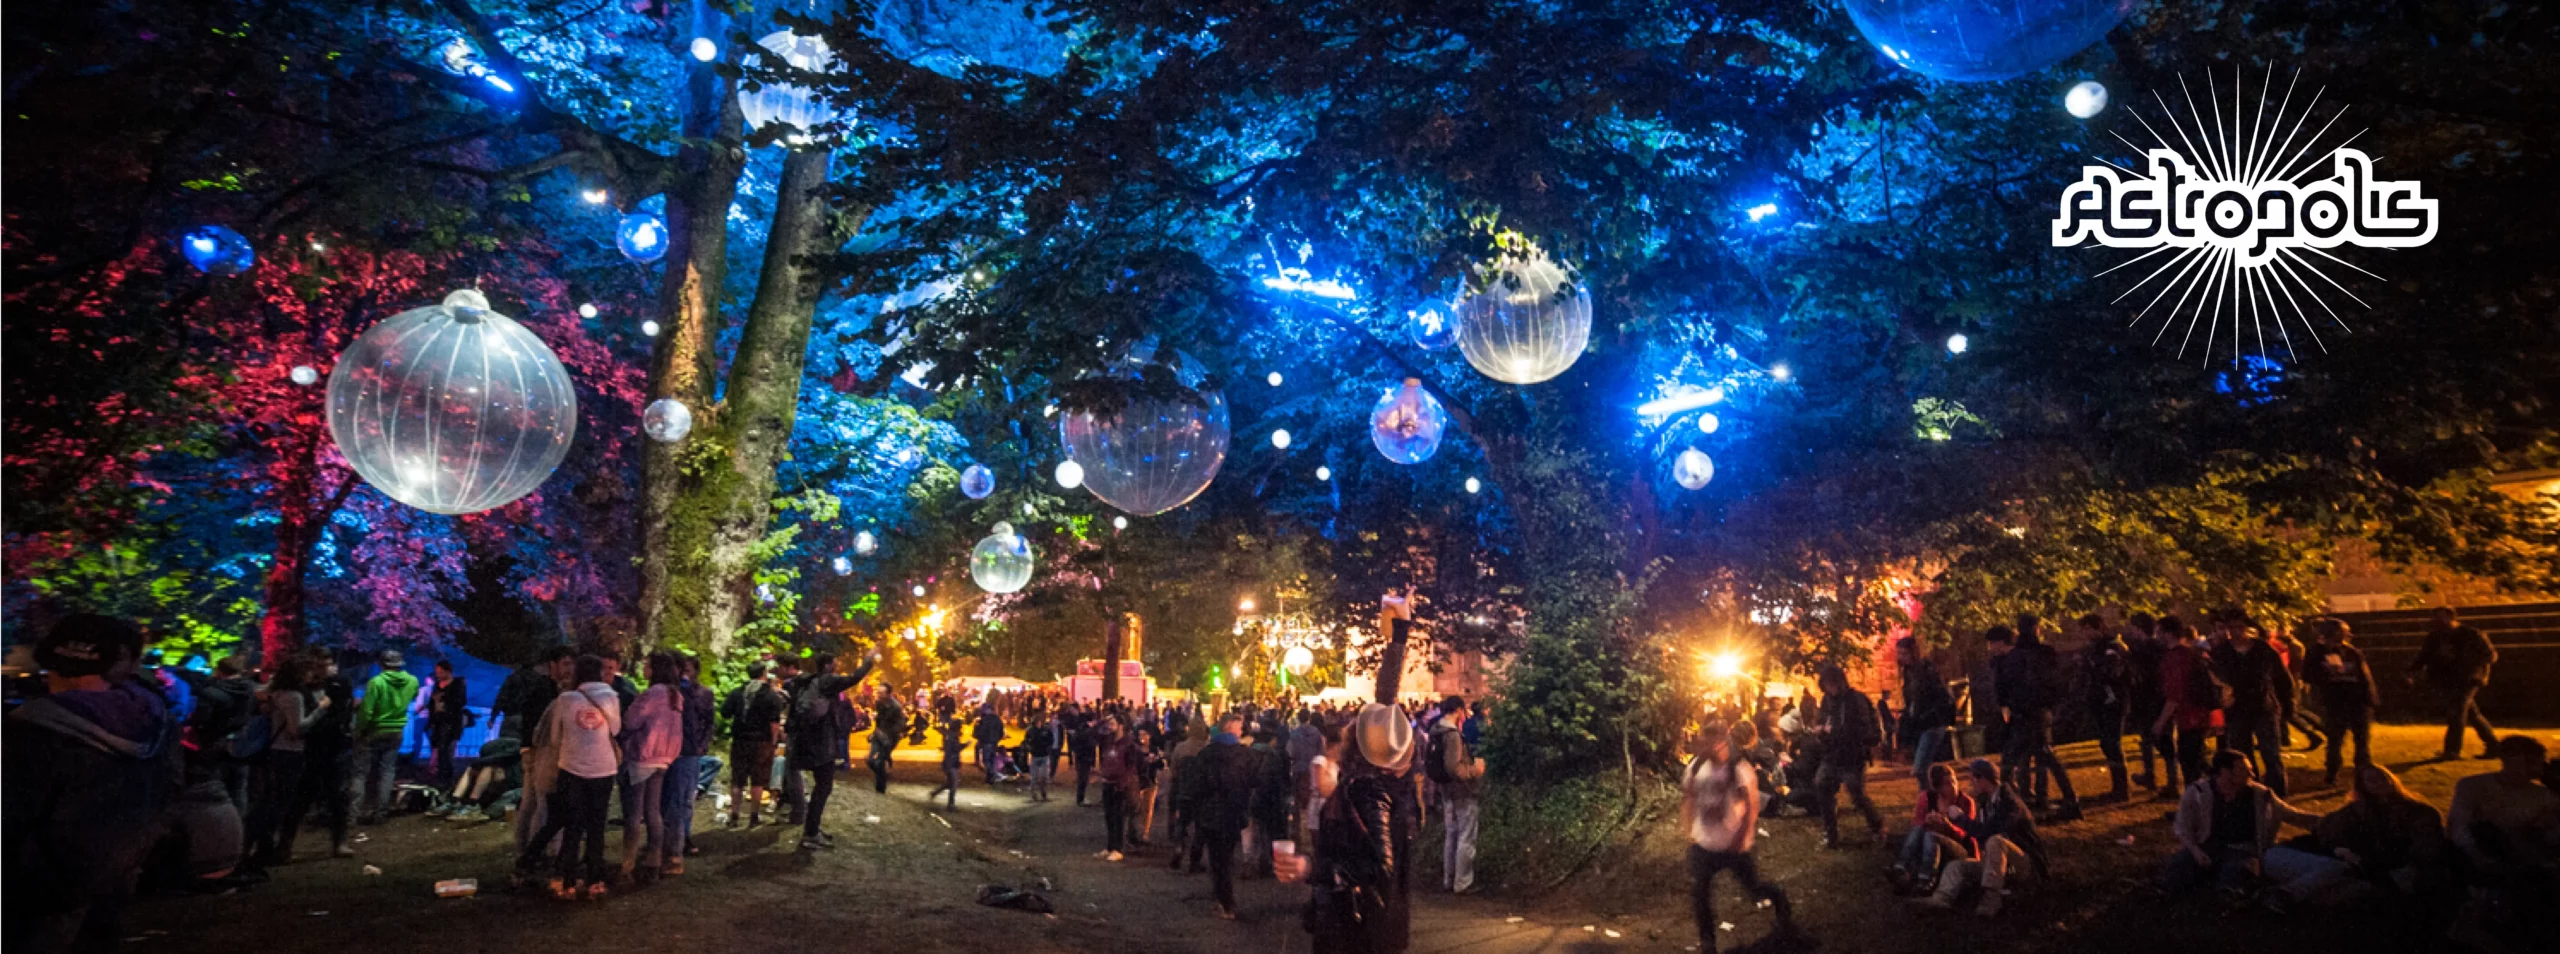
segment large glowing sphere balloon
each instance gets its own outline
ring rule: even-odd
[[[1304,673],[1314,666],[1314,657],[1312,651],[1306,646],[1291,646],[1284,654],[1282,661],[1282,668],[1292,673]]]
[[[450,293],[441,304],[400,313],[368,330],[340,355],[330,375],[327,394],[330,434],[360,476],[396,500],[438,514],[464,514],[496,508],[527,495],[549,476],[569,450],[576,431],[576,400],[566,368],[542,341],[512,319],[492,311],[480,292],[466,289]]]
[[[1204,387],[1205,376],[1188,357],[1149,345],[1135,348],[1102,374],[1134,380],[1149,366],[1166,368],[1187,394],[1135,397],[1116,411],[1079,410],[1060,415],[1061,439],[1073,463],[1080,464],[1084,486],[1105,502],[1136,516],[1155,516],[1185,504],[1205,489],[1218,473],[1229,446],[1229,418],[1222,391]]]
[[[972,553],[970,570],[973,580],[990,593],[1011,593],[1021,590],[1032,575],[1034,559],[1026,539],[1017,533],[1010,524],[1000,522],[993,527],[991,534],[977,543]]]
[[[1450,310],[1433,304],[1409,313],[1409,336],[1416,345],[1426,350],[1440,350],[1458,342],[1458,324]]]
[[[666,254],[669,236],[667,226],[661,217],[650,213],[632,213],[623,217],[618,225],[616,239],[618,248],[630,260],[644,264],[656,262]]]
[[[795,84],[766,82],[753,91],[741,87],[738,96],[741,113],[750,132],[779,122],[796,128],[781,138],[780,143],[794,147],[815,141],[812,131],[837,119],[838,112],[815,91]],[[771,57],[801,71],[825,72],[835,67],[836,59],[823,39],[782,30],[763,37],[758,43]]]
[[[1419,379],[1407,378],[1400,387],[1386,391],[1373,407],[1370,428],[1373,442],[1384,456],[1399,464],[1416,464],[1433,457],[1440,443],[1446,426],[1446,414],[1439,402],[1421,387]]]
[[[693,424],[693,416],[685,404],[672,398],[664,398],[651,402],[644,410],[642,425],[645,435],[661,443],[674,443],[682,440],[688,435]]]
[[[972,464],[963,471],[960,478],[960,489],[969,499],[983,499],[989,496],[994,488],[995,480],[991,471],[982,465]]]
[[[1587,345],[1592,307],[1588,292],[1573,287],[1568,275],[1540,252],[1505,255],[1482,275],[1483,288],[1461,303],[1458,346],[1471,365],[1490,378],[1512,384],[1531,384],[1549,380],[1574,365]]]
[[[1691,448],[1683,451],[1674,461],[1673,476],[1676,483],[1688,490],[1700,490],[1713,479],[1714,467],[1711,457],[1699,450]]]
[[[254,266],[256,258],[254,251],[248,240],[236,231],[222,225],[204,225],[182,234],[178,240],[180,251],[192,267],[205,274],[223,276],[239,274]]]
[[[1858,30],[1892,62],[1937,79],[1968,81],[1998,80],[2044,69],[2096,43],[2137,5],[2137,0],[1846,0],[1845,6]]]

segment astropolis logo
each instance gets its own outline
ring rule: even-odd
[[[2333,267],[2381,278],[2331,252],[2341,246],[2390,249],[2425,245],[2437,232],[2437,201],[2422,197],[2420,182],[2381,179],[2375,173],[2375,158],[2354,146],[2364,130],[2349,134],[2339,124],[2349,110],[2341,105],[2312,128],[2325,88],[2311,91],[2298,113],[2292,108],[2301,83],[2297,70],[2270,113],[2267,106],[2275,83],[2271,66],[2253,108],[2244,108],[2242,76],[2236,69],[2227,118],[2218,85],[2208,72],[2204,108],[2182,78],[2183,117],[2156,91],[2152,94],[2166,135],[2138,110],[2128,109],[2153,141],[2148,148],[2111,132],[2141,158],[2138,171],[2104,157],[2063,192],[2052,228],[2052,244],[2145,250],[2099,275],[2150,263],[2149,271],[2113,301],[2142,303],[2129,328],[2156,321],[2155,347],[2180,326],[2179,355],[2198,343],[2209,361],[2226,339],[2235,362],[2252,342],[2261,358],[2296,356],[2295,327],[2325,352],[2322,328],[2351,332],[2330,299],[2371,307],[2330,274]]]

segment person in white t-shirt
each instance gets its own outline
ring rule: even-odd
[[[1737,731],[1754,735],[1747,724],[1735,729],[1719,718],[1711,717],[1691,737],[1689,749],[1693,757],[1684,770],[1680,819],[1691,842],[1686,858],[1692,880],[1691,898],[1700,938],[1699,951],[1711,953],[1718,949],[1718,922],[1713,910],[1712,885],[1717,872],[1732,870],[1748,894],[1770,902],[1778,920],[1779,935],[1794,935],[1790,902],[1783,891],[1761,879],[1751,854],[1761,805],[1755,770],[1735,753],[1751,741],[1732,738]]]

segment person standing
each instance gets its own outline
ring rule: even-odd
[[[1049,802],[1049,785],[1054,772],[1059,740],[1059,727],[1054,715],[1035,706],[1025,730],[1024,750],[1029,763],[1031,801]]]
[[[2129,648],[2118,634],[2108,631],[2098,614],[2088,614],[2077,621],[2083,631],[2085,649],[2081,651],[2084,703],[2091,720],[2093,733],[2108,769],[2111,785],[2109,793],[2099,800],[2110,803],[2125,802],[2130,796],[2129,775],[2122,743],[2131,697],[2131,666]]]
[[[690,853],[695,801],[702,787],[701,772],[717,725],[713,692],[699,683],[699,660],[690,654],[672,654],[677,678],[674,689],[680,701],[681,739],[677,756],[669,767],[662,797],[662,812],[668,832],[662,874],[682,875],[685,856]]]
[[[1076,805],[1081,808],[1086,804],[1087,792],[1097,756],[1097,717],[1083,709],[1071,706],[1071,714],[1065,719],[1069,752],[1076,776]]]
[[[929,791],[926,801],[928,805],[937,797],[946,797],[946,811],[955,810],[963,753],[967,746],[965,726],[951,706],[952,701],[947,697],[939,701],[944,705],[939,713],[938,728],[941,738],[941,768],[944,780],[942,784]]]
[[[2477,734],[2484,748],[2478,759],[2494,760],[2497,737],[2494,727],[2477,708],[2477,695],[2487,684],[2499,655],[2487,635],[2460,622],[2456,608],[2445,605],[2434,610],[2431,628],[2403,680],[2414,686],[2422,676],[2433,690],[2445,714],[2446,728],[2439,760],[2460,759],[2462,736],[2466,726]]]
[[[1844,671],[1836,664],[1824,664],[1817,674],[1817,685],[1823,695],[1820,704],[1820,761],[1816,776],[1816,799],[1825,832],[1820,846],[1828,850],[1840,847],[1836,804],[1841,790],[1845,786],[1853,805],[1868,823],[1871,841],[1882,839],[1883,820],[1865,790],[1864,773],[1881,734],[1872,703],[1850,685]]]
[[[1752,854],[1761,804],[1755,770],[1733,750],[1728,724],[1712,718],[1689,739],[1690,760],[1683,772],[1679,820],[1689,840],[1685,858],[1691,880],[1690,899],[1699,937],[1699,950],[1711,954],[1718,949],[1720,929],[1713,902],[1713,880],[1720,872],[1733,871],[1746,893],[1771,904],[1781,936],[1795,934],[1791,905],[1785,891],[1761,878]]]
[[[531,734],[551,700],[563,690],[563,685],[572,675],[575,653],[565,646],[554,646],[544,651],[537,661],[513,671],[501,685],[492,707],[495,733],[522,744]]]
[[[1928,767],[1953,756],[1947,737],[1957,715],[1953,697],[1943,677],[1922,652],[1917,637],[1905,636],[1896,641],[1895,656],[1901,677],[1905,710],[1897,726],[1898,742],[1912,753],[1912,767],[1915,777],[1926,778]]]
[[[1169,839],[1174,849],[1170,868],[1182,870],[1187,863],[1192,874],[1201,871],[1203,845],[1196,832],[1195,820],[1200,793],[1206,785],[1197,756],[1209,745],[1210,735],[1205,723],[1183,719],[1187,734],[1183,741],[1173,747],[1169,763],[1170,780],[1165,797],[1170,814]]]
[[[605,660],[595,655],[582,655],[574,660],[574,688],[559,695],[547,709],[538,733],[556,756],[557,783],[544,823],[518,854],[518,877],[528,877],[538,869],[542,850],[557,836],[561,841],[554,877],[548,882],[548,893],[561,900],[603,898],[608,891],[604,841],[609,802],[622,767],[615,739],[622,727],[620,699],[607,680]]]
[[[2161,788],[2160,798],[2181,798],[2181,774],[2189,783],[2204,778],[2206,766],[2206,740],[2222,727],[2226,688],[2216,676],[2199,636],[2176,615],[2162,618],[2159,627],[2167,643],[2161,663],[2161,681],[2166,699],[2154,725],[2154,734],[2173,743],[2175,758],[2167,761],[2167,784]]]
[[[2280,654],[2266,642],[2264,631],[2247,618],[2232,613],[2216,624],[2219,637],[2209,656],[2216,672],[2230,689],[2230,701],[2226,704],[2224,746],[2254,757],[2265,786],[2279,796],[2288,794],[2280,730],[2284,701],[2292,696],[2293,679]]]
[[[1100,783],[1100,797],[1106,830],[1105,849],[1099,856],[1111,862],[1122,861],[1126,847],[1138,758],[1118,716],[1108,716],[1101,719],[1097,734],[1095,780]]]
[[[996,765],[1008,729],[992,700],[979,705],[972,733],[974,753],[985,783],[991,786],[997,782]]]
[[[2005,717],[2007,732],[2001,768],[2007,781],[2024,794],[2033,792],[2041,809],[2048,778],[2063,800],[2055,821],[2075,820],[2081,816],[2080,805],[2069,776],[2056,753],[2053,740],[2053,709],[2061,702],[2062,680],[2058,655],[2040,636],[2041,620],[2032,614],[2021,614],[2015,630],[1995,626],[1985,638],[1994,657],[1995,694]]]
[[[455,762],[455,748],[473,716],[468,709],[467,681],[457,674],[448,660],[438,660],[432,669],[433,681],[425,705],[426,732],[432,754],[430,772],[440,785],[449,785],[458,778],[459,770]]]
[[[884,687],[874,707],[872,728],[868,737],[869,744],[866,765],[874,777],[875,793],[886,794],[896,749],[907,730],[908,715],[893,686]]]
[[[331,712],[327,697],[311,690],[311,664],[305,656],[290,655],[278,665],[266,693],[266,707],[260,717],[270,720],[268,758],[258,767],[251,812],[247,821],[249,858],[258,867],[279,867],[290,862],[291,827],[298,827],[309,803],[303,780],[306,769],[307,735]]]
[[[1159,780],[1165,766],[1165,748],[1162,734],[1151,717],[1131,731],[1131,751],[1136,760],[1132,790],[1130,844],[1141,848],[1150,846],[1156,799],[1159,793]]]
[[[380,670],[366,685],[355,716],[357,763],[349,799],[358,809],[358,824],[377,824],[391,804],[403,739],[420,685],[416,677],[404,671],[405,659],[397,650],[383,650],[378,657]]]
[[[1314,858],[1308,869],[1312,890],[1305,919],[1318,953],[1385,954],[1404,951],[1410,943],[1412,850],[1420,814],[1411,773],[1418,754],[1411,718],[1403,710],[1383,703],[1364,706],[1349,731],[1355,742],[1345,746],[1345,758],[1333,790],[1325,795]],[[1282,873],[1294,876],[1298,866],[1292,862]]]
[[[1250,811],[1258,779],[1256,755],[1241,742],[1244,720],[1240,713],[1229,712],[1220,720],[1218,730],[1193,761],[1196,766],[1195,782],[1185,782],[1185,797],[1191,800],[1193,839],[1205,852],[1212,881],[1215,910],[1219,917],[1232,920],[1235,916],[1234,867],[1236,849],[1250,819]]]
[[[2130,618],[2127,632],[2123,634],[2128,672],[2128,727],[2135,732],[2143,770],[2137,781],[2147,789],[2159,789],[2160,783],[2155,756],[2161,761],[2174,761],[2174,741],[2163,737],[2151,728],[2155,718],[2167,702],[2161,682],[2161,664],[2167,650],[2155,619],[2149,613],[2136,613]]]
[[[514,833],[519,851],[547,852],[550,845],[531,842],[533,835],[547,826],[551,800],[558,792],[559,764],[559,741],[550,731],[549,709],[562,695],[576,688],[577,656],[565,647],[556,647],[545,654],[542,665],[550,685],[542,688],[528,683],[521,687],[521,715],[509,715],[499,731],[517,733],[521,740],[522,794],[514,823]],[[530,871],[520,871],[519,877],[529,877]]]
[[[678,686],[678,669],[671,653],[661,650],[646,657],[644,673],[650,684],[623,715],[620,737],[625,790],[621,875],[625,880],[654,881],[671,846],[664,811],[668,769],[676,760],[683,744],[683,699]]]
[[[833,725],[830,714],[841,693],[856,685],[876,667],[879,657],[876,651],[855,662],[852,652],[842,653],[830,659],[824,672],[811,674],[793,700],[788,729],[790,769],[811,772],[808,802],[803,814],[802,850],[832,848],[832,838],[821,830],[824,810],[834,788],[837,759],[844,753],[843,739],[828,739]]]
[[[2354,765],[2360,769],[2372,764],[2369,752],[2373,710],[2378,700],[2378,691],[2363,653],[2353,645],[2350,627],[2341,619],[2323,617],[2312,622],[2319,641],[2306,651],[2302,667],[2303,680],[2309,684],[2323,712],[2327,730],[2323,784],[2334,784],[2341,767],[2341,753],[2351,736],[2354,744]]]
[[[781,739],[782,718],[788,702],[771,680],[767,665],[760,661],[748,665],[748,681],[741,686],[737,700],[737,717],[733,719],[730,775],[732,808],[729,823],[735,826],[742,815],[748,828],[760,825],[766,790]]]
[[[5,876],[8,887],[7,916],[0,929],[11,954],[109,950],[123,939],[118,922],[165,813],[181,789],[180,721],[161,692],[134,672],[145,643],[141,631],[120,619],[77,613],[57,621],[38,641],[33,653],[49,691],[8,713],[0,758],[5,758]]]
[[[1426,773],[1439,793],[1444,830],[1443,889],[1461,894],[1471,891],[1473,886],[1481,786],[1487,768],[1464,738],[1464,725],[1468,712],[1464,699],[1453,696],[1443,703],[1444,716],[1432,727],[1429,764]]]

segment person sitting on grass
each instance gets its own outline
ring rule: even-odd
[[[2210,883],[2217,885],[2229,901],[2245,900],[2252,892],[2262,874],[2263,855],[2273,846],[2283,823],[2308,827],[2319,822],[2319,816],[2298,810],[2259,782],[2248,755],[2235,749],[2216,754],[2207,777],[2189,784],[2182,795],[2174,826],[2180,849],[2165,862],[2161,882],[2173,895]]]
[[[2455,919],[2453,939],[2471,948],[2486,951],[2549,949],[2523,939],[2552,937],[2560,907],[2548,901],[2560,895],[2560,798],[2547,783],[2547,749],[2532,737],[2512,733],[2498,740],[2492,750],[2502,766],[2498,772],[2464,778],[2455,785],[2447,822],[2448,838],[2461,854],[2469,895]]]
[[[1970,883],[1983,889],[1975,912],[1984,917],[1996,916],[2005,904],[2011,878],[2020,862],[2030,863],[2038,879],[2049,878],[2049,863],[2032,814],[2016,787],[2002,782],[1999,767],[1988,759],[1975,759],[1966,767],[1966,787],[1974,809],[1967,817],[1940,815],[1929,823],[1938,836],[1942,854],[1954,856],[1939,873],[1934,893],[1923,902],[1938,909],[1953,909]],[[1962,854],[1968,846],[1974,850],[1970,857]]]
[[[2432,806],[2412,796],[2390,770],[2374,764],[2357,769],[2352,802],[2318,820],[2310,833],[2269,849],[2262,862],[2270,886],[2260,899],[2266,907],[2280,912],[2292,906],[2340,907],[2389,897],[2423,895],[2442,885],[2445,859],[2444,826],[2441,814]]]
[[[1974,811],[1974,801],[1957,782],[1955,769],[1945,762],[1928,765],[1925,788],[1914,802],[1912,830],[1907,834],[1895,864],[1888,869],[1888,877],[1899,894],[1929,888],[1949,849],[1950,834],[1961,837],[1962,831],[1953,827],[1953,820],[1970,818]],[[1972,857],[1976,848],[1968,837],[1954,839],[1953,847],[1960,857]]]

